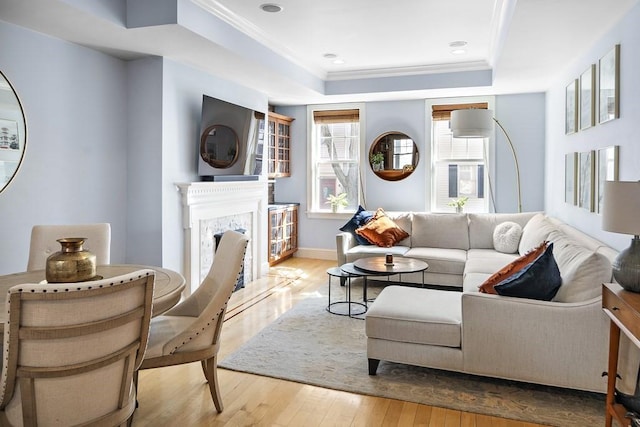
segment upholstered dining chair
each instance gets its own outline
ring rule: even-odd
[[[219,349],[221,332],[227,304],[242,268],[244,256],[249,239],[243,234],[233,231],[226,231],[222,236],[211,267],[207,275],[195,292],[176,306],[163,314],[152,319],[150,330],[149,343],[145,357],[140,369],[156,368],[200,361],[205,375],[214,404],[218,412],[222,412],[223,408],[217,377],[217,354]]]
[[[46,259],[52,254],[59,251],[61,247],[57,239],[69,237],[83,237],[87,239],[82,247],[96,255],[96,261],[97,265],[105,265],[110,263],[111,228],[109,223],[93,223],[91,224],[51,225],[36,225],[32,227],[27,271],[41,270],[46,268]]]
[[[142,362],[148,338],[155,274],[153,270],[142,269],[132,273],[102,280],[72,283],[18,285],[11,288],[7,296],[8,320],[5,324],[2,375],[0,382],[0,425],[23,426],[60,426],[81,425],[104,426],[126,425],[135,410],[136,394],[133,380],[135,371]]]

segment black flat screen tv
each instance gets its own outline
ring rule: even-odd
[[[265,114],[261,112],[205,95],[203,95],[200,134],[197,151],[198,155],[198,173],[202,180],[211,181],[251,180],[256,179],[262,174],[264,141],[265,135]]]

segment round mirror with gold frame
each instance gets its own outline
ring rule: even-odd
[[[369,154],[369,160],[371,168],[376,175],[384,180],[393,181],[404,179],[413,173],[418,164],[419,158],[419,153],[416,145],[412,138],[403,133],[394,131],[382,134],[375,139],[371,146]]]
[[[238,160],[239,142],[237,134],[232,128],[222,125],[213,125],[206,128],[201,137],[200,152],[201,158],[212,167],[224,169],[232,166]]]
[[[15,90],[4,74],[0,70],[0,193],[4,190],[15,177],[23,160],[26,147],[26,120],[22,106]]]

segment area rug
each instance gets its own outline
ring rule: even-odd
[[[327,298],[317,296],[300,302],[219,364],[223,368],[282,379],[360,394],[384,397],[452,409],[553,426],[595,426],[604,424],[604,395],[480,377],[381,361],[377,376],[369,376],[367,368],[365,326],[364,320],[331,314],[326,311]]]

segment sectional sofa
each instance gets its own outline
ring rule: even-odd
[[[617,254],[615,250],[557,219],[538,212],[515,214],[448,214],[393,212],[386,215],[409,236],[391,247],[358,244],[355,233],[343,232],[336,236],[338,263],[343,264],[363,257],[378,256],[387,253],[424,260],[430,265],[424,278],[429,287],[422,287],[422,274],[401,276],[402,286],[386,286],[369,308],[365,325],[370,374],[375,374],[380,360],[589,391],[606,392],[606,379],[601,374],[607,370],[609,323],[601,308],[601,284],[612,280],[611,262]],[[478,288],[487,278],[544,241],[553,242],[553,256],[563,282],[551,301],[481,293]],[[619,359],[620,389],[629,393],[634,392],[640,358],[636,348],[623,338]],[[521,231],[512,253],[505,253],[503,244],[496,251],[496,227],[505,222],[518,225]]]

